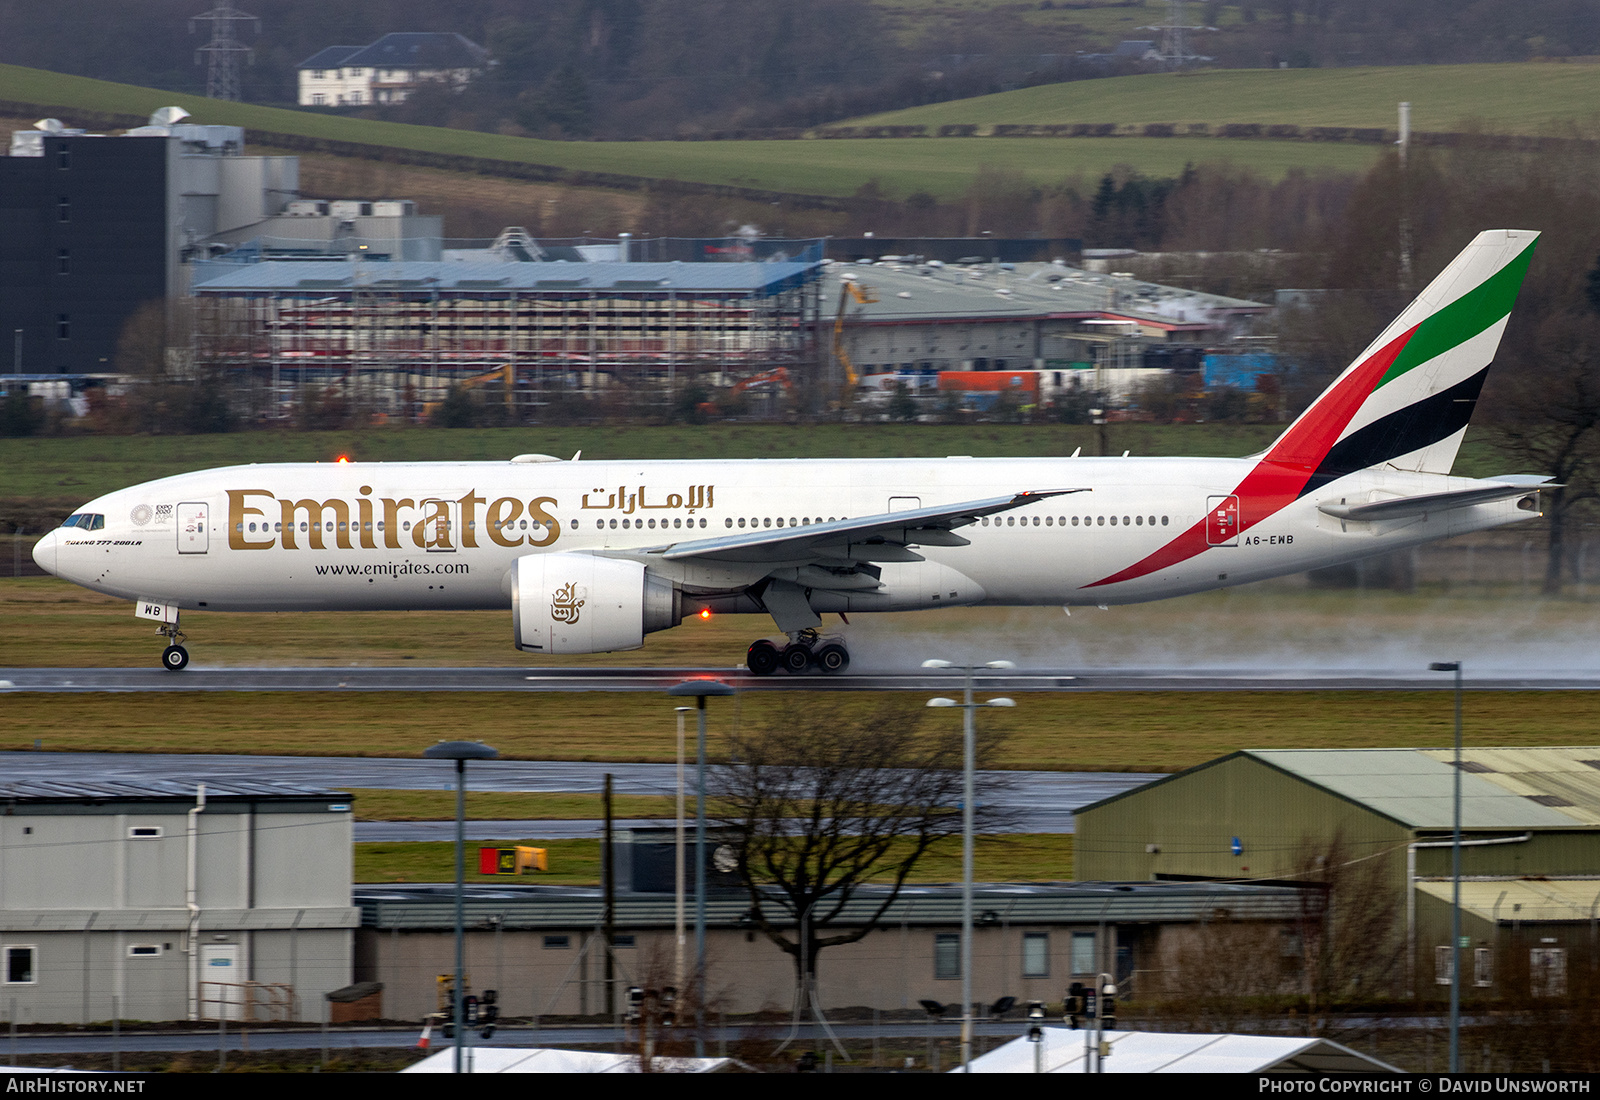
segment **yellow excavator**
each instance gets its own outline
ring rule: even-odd
[[[514,388],[515,376],[513,363],[507,362],[502,366],[487,372],[462,379],[451,384],[464,389],[474,389],[495,382],[501,383],[503,388],[501,398],[509,411],[514,407]],[[427,421],[442,403],[442,399],[424,403],[422,407],[422,420]]]
[[[833,354],[844,370],[845,384],[842,400],[847,401],[859,382],[859,376],[844,347],[843,335],[847,317],[847,307],[851,298],[860,306],[878,301],[870,287],[859,284],[849,277],[841,280],[841,287],[832,339]]]

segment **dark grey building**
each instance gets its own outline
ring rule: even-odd
[[[149,125],[115,138],[62,130],[52,121],[50,131],[22,131],[13,136],[10,156],[0,157],[0,371],[34,374],[103,373],[112,370],[118,338],[128,317],[143,303],[187,294],[187,260],[203,253],[205,242],[217,233],[259,222],[280,210],[298,189],[297,157],[243,157],[243,130],[235,126]]]
[[[174,169],[176,146],[162,138],[118,139],[46,135],[41,156],[0,157],[0,329],[8,362],[15,353],[20,332],[21,369],[31,373],[89,373],[110,371],[118,336],[127,317],[142,303],[168,296],[167,229],[170,219],[167,182]]]

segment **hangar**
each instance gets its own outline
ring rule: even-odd
[[[1243,750],[1077,810],[1076,869],[1084,878],[1291,884],[1313,892],[1341,881],[1360,890],[1343,904],[1382,918],[1401,958],[1411,957],[1406,989],[1423,997],[1448,980],[1453,768],[1451,749]],[[1574,957],[1593,963],[1600,912],[1600,748],[1470,748],[1462,756],[1464,930],[1472,936],[1474,977],[1469,989],[1489,996],[1562,991]]]

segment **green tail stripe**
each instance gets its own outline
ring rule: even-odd
[[[1537,242],[1530,244],[1522,253],[1474,289],[1420,322],[1414,334],[1375,388],[1379,388],[1418,365],[1428,361],[1482,332],[1508,315],[1513,306]]]

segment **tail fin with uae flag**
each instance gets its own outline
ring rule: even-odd
[[[1288,429],[1261,458],[1267,463],[1308,472],[1301,496],[1351,472],[1382,465],[1398,470],[1449,474],[1532,256],[1538,232],[1522,230],[1488,230],[1478,235]]]

